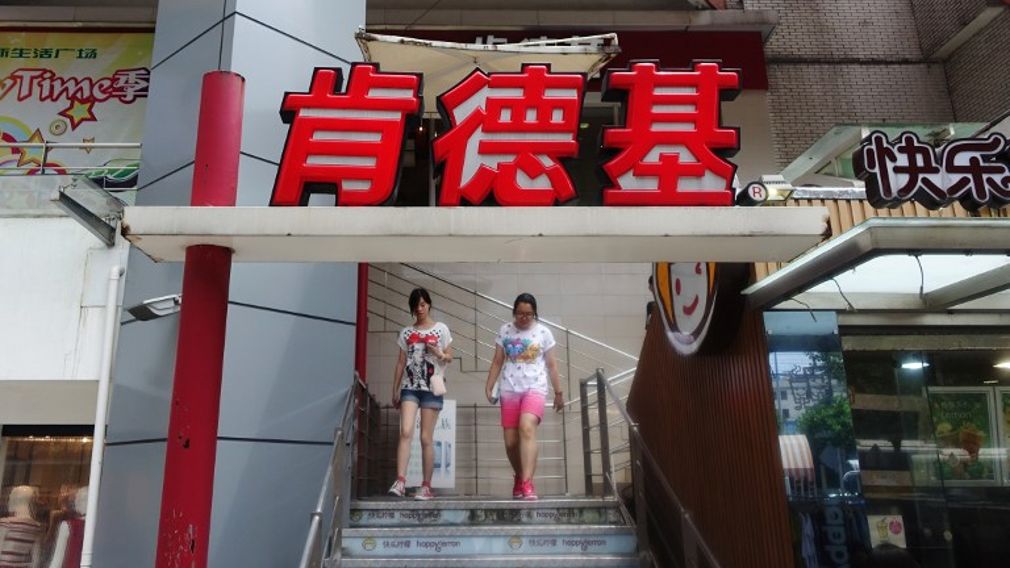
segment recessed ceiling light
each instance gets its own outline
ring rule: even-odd
[[[997,380],[987,380],[983,381],[983,384],[991,385],[992,384],[998,384],[999,381]]]
[[[929,363],[921,361],[912,361],[901,364],[902,369],[917,370],[922,369],[929,366]]]

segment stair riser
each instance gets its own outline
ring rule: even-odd
[[[343,554],[350,557],[431,556],[492,555],[520,555],[533,554],[542,555],[565,554],[633,554],[636,549],[635,536],[627,534],[615,535],[603,534],[566,536],[562,534],[551,536],[487,536],[399,537],[387,538],[378,536],[343,537]]]
[[[352,509],[350,517],[352,527],[383,527],[416,525],[435,526],[550,524],[570,525],[589,524],[620,524],[622,520],[618,511],[612,508],[601,507],[596,508],[510,509],[426,509],[404,510],[368,510]]]
[[[576,558],[561,556],[554,557],[510,555],[504,558],[480,558],[470,557],[448,558],[444,557],[432,558],[343,558],[340,566],[323,564],[327,568],[642,568],[642,564],[637,557],[616,558],[604,556],[596,557],[584,556]]]

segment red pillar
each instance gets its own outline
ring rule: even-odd
[[[232,251],[224,246],[194,245],[187,248],[182,287],[182,302],[167,440],[166,458],[156,561],[156,568],[205,568],[207,563],[219,415]],[[202,89],[191,201],[192,206],[235,206],[237,189],[244,83],[240,74],[213,70],[204,75]]]
[[[367,382],[366,376],[368,327],[367,318],[369,263],[359,263],[357,275],[357,295],[355,341],[355,352],[354,367],[363,382]]]

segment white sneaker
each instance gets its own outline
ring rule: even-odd
[[[420,489],[416,493],[414,497],[417,500],[432,500],[435,496],[430,487],[423,484]]]
[[[389,494],[395,496],[400,497],[404,497],[406,493],[405,488],[405,484],[403,480],[397,479],[392,485],[388,491]]]

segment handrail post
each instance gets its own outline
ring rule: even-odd
[[[474,485],[475,483],[474,493],[479,496],[479,481],[480,477],[479,470],[479,454],[478,431],[478,411],[477,404],[473,403],[473,419],[474,453]]]
[[[640,565],[644,568],[652,565],[649,555],[651,548],[649,540],[648,521],[648,504],[646,503],[644,469],[637,435],[637,424],[629,424],[632,433],[629,439],[635,514],[634,515],[640,560]]]
[[[586,495],[593,495],[592,472],[592,462],[591,443],[589,417],[588,394],[588,379],[584,379],[580,381],[580,409],[581,413],[583,453],[584,464],[583,465]]]
[[[609,483],[612,478],[613,474],[611,467],[607,410],[606,386],[603,368],[598,368],[596,372],[597,390],[597,403],[599,419],[601,465],[603,481],[602,491],[604,496],[608,495],[611,489]]]

